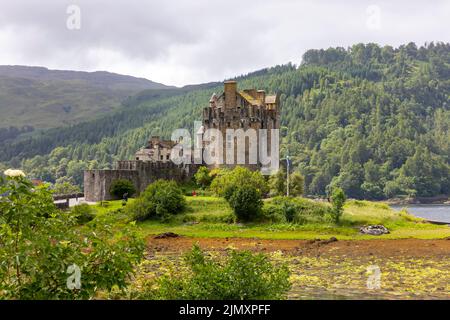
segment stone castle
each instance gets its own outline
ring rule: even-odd
[[[271,152],[271,133],[270,129],[280,129],[280,104],[278,95],[267,95],[264,90],[249,89],[240,91],[238,90],[236,81],[226,81],[224,84],[224,92],[219,95],[213,94],[209,102],[209,107],[205,107],[203,111],[203,118],[201,130],[205,131],[209,129],[218,129],[221,133],[223,138],[223,163],[221,166],[233,167],[237,165],[244,166],[254,170],[258,169],[260,165],[252,165],[250,161],[250,157],[249,153],[250,149],[249,142],[245,145],[244,163],[239,163],[237,146],[238,145],[236,136],[229,136],[225,133],[228,129],[232,129],[236,130],[241,129],[245,132],[249,129],[254,129],[256,133],[261,129],[268,129],[268,151]],[[229,146],[233,146],[235,151],[231,154],[232,159],[227,159],[227,152],[225,151]],[[256,135],[257,141],[255,152],[258,153],[259,141],[259,137]]]
[[[169,157],[176,142],[163,140],[155,136],[150,139],[145,147],[136,152],[134,160],[124,161],[119,161],[114,170],[85,170],[84,175],[84,192],[86,201],[104,201],[113,199],[109,192],[112,183],[118,179],[126,179],[132,181],[139,194],[151,183],[158,179],[170,179],[180,182],[185,182],[191,179],[201,164],[184,164],[178,165],[173,163]],[[225,81],[224,86],[224,92],[219,95],[213,94],[207,107],[203,108],[203,115],[201,133],[213,128],[219,130],[225,138],[227,129],[241,129],[246,130],[251,128],[256,130],[263,129],[269,129],[269,142],[270,140],[270,129],[280,129],[280,104],[278,95],[266,95],[265,91],[252,89],[244,90],[238,90],[236,81]],[[245,145],[245,164],[239,164],[254,170],[258,168],[258,165],[248,164],[249,145]],[[224,149],[230,141],[223,139]],[[224,152],[224,163],[226,163],[226,152]],[[271,151],[270,142],[267,150]],[[235,164],[225,164],[230,167]],[[210,165],[211,168],[218,165]],[[228,161],[234,163],[238,162]]]

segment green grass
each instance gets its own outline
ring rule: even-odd
[[[123,207],[122,202],[122,200],[116,200],[114,201],[108,201],[98,202],[94,207],[96,215],[97,214],[106,214],[117,210]],[[130,199],[129,202],[134,201],[134,199]]]
[[[411,216],[404,211],[397,212],[389,208],[388,204],[365,201],[347,201],[340,226],[332,223],[299,225],[286,223],[273,224],[269,223],[257,223],[239,224],[234,222],[233,212],[224,199],[213,197],[187,197],[188,208],[185,213],[176,216],[170,221],[163,223],[159,221],[146,221],[139,224],[140,234],[145,237],[165,232],[173,232],[181,235],[193,237],[216,238],[238,237],[245,238],[274,239],[310,239],[335,237],[342,240],[387,239],[402,239],[406,238],[433,239],[445,238],[450,236],[450,227],[427,223],[422,219]],[[359,235],[359,227],[367,224],[383,224],[390,230],[390,234],[379,236]],[[107,207],[96,206],[97,213],[104,214],[122,207],[121,201],[111,201]]]

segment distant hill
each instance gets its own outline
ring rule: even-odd
[[[371,44],[356,44],[349,48],[334,48],[306,51],[299,67],[290,64],[262,70],[236,78],[240,89],[256,88],[279,93],[282,107],[281,122],[281,157],[288,152],[292,160],[292,168],[305,176],[305,194],[324,195],[335,186],[340,186],[350,198],[383,199],[399,196],[426,197],[450,194],[450,43],[432,43],[418,47],[413,42],[396,48]],[[0,167],[22,168],[29,176],[52,182],[62,177],[72,178],[80,186],[83,182],[83,170],[87,168],[111,168],[114,162],[120,159],[131,159],[136,151],[154,134],[169,139],[173,130],[179,128],[193,129],[194,120],[202,120],[202,109],[207,105],[212,93],[224,90],[221,82],[166,90],[157,89],[141,91],[124,102],[124,106],[118,110],[82,123],[30,134],[25,127],[20,137],[0,142]],[[15,132],[5,132],[4,136],[11,136]]]
[[[0,128],[31,126],[38,129],[59,127],[88,120],[94,117],[102,116],[109,112],[120,108],[122,101],[141,91],[149,89],[165,89],[174,88],[142,78],[138,78],[101,71],[95,72],[66,71],[52,70],[42,67],[12,66],[0,66],[0,111],[2,115],[0,119]]]

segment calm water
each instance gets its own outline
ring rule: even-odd
[[[450,223],[450,205],[439,204],[435,205],[422,205],[390,205],[395,210],[400,210],[405,207],[409,213],[422,218],[429,220],[442,222],[446,222]]]

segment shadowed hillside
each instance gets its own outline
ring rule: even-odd
[[[161,89],[172,88],[145,79],[105,72],[85,72],[50,70],[40,67],[10,66],[0,66],[0,111],[2,115],[0,119],[0,128],[31,126],[37,129],[57,127],[88,120],[93,117],[101,116],[119,108],[122,101],[140,91],[147,89]]]

